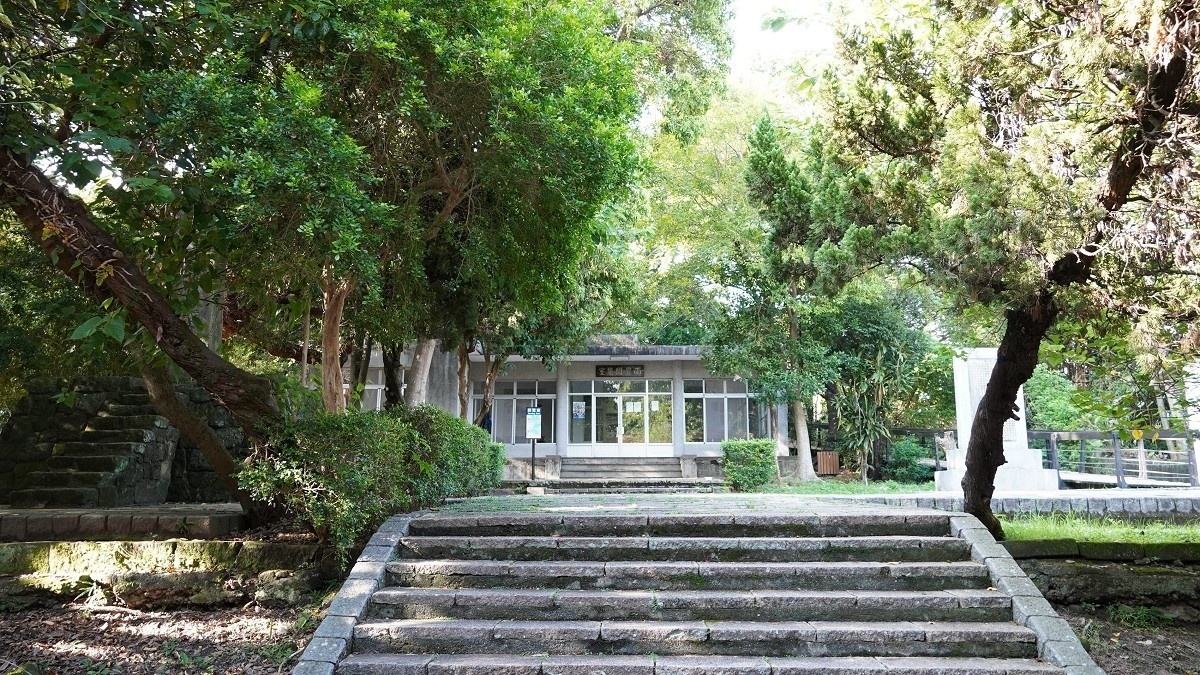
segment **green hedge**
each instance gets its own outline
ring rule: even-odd
[[[267,454],[251,458],[239,475],[240,483],[257,498],[278,503],[314,531],[322,541],[331,542],[344,557],[357,541],[393,513],[408,511],[440,502],[447,497],[478,495],[499,485],[504,458],[504,448],[491,443],[487,433],[437,408],[424,406],[392,413],[352,412],[337,415],[322,413],[283,425],[273,431]]]
[[[924,464],[920,461],[930,456],[930,452],[921,446],[918,440],[909,436],[904,436],[893,440],[887,452],[883,468],[884,478],[904,483],[923,483],[933,480],[933,467]]]
[[[722,443],[722,449],[724,456],[724,470],[725,480],[732,490],[742,492],[755,490],[765,485],[778,475],[775,440],[770,439],[756,439],[752,440],[727,440]]]

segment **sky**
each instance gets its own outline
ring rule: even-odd
[[[835,46],[828,0],[732,0],[734,16],[731,26],[734,40],[734,49],[730,62],[730,84],[735,88],[749,88],[764,92],[777,91],[784,85],[783,71],[787,66],[801,60],[819,60]],[[779,31],[763,30],[763,20],[781,13],[800,20],[790,22]]]

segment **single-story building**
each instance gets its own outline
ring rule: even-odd
[[[492,409],[487,424],[496,442],[506,444],[510,457],[529,457],[531,441],[527,434],[530,412],[541,417],[541,436],[537,438],[539,456],[551,454],[567,457],[638,457],[721,456],[720,443],[727,439],[772,438],[771,414],[787,420],[786,406],[766,406],[741,378],[716,377],[705,369],[699,346],[643,346],[632,336],[602,336],[551,369],[539,361],[513,356],[496,383]],[[455,355],[438,353],[431,367],[428,402],[458,414]],[[478,353],[471,354],[471,419],[475,419],[484,399],[484,357]],[[382,401],[382,361],[372,363],[363,407],[378,408]],[[781,443],[782,454],[786,454],[786,443]]]

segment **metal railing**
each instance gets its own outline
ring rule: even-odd
[[[1193,446],[1193,431],[1178,431],[1159,429],[1144,430],[1139,440],[1124,443],[1117,431],[1086,431],[1029,430],[1029,440],[1047,440],[1044,458],[1045,466],[1058,472],[1060,485],[1066,483],[1111,484],[1117,488],[1144,487],[1199,486],[1200,482],[1196,456]],[[1147,448],[1148,441],[1158,445],[1157,441],[1168,441],[1159,447]]]

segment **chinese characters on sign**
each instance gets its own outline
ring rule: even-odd
[[[596,377],[600,378],[605,377],[644,377],[644,365],[596,365]]]

